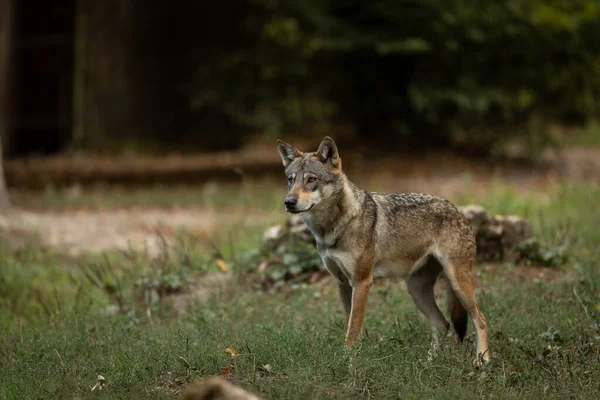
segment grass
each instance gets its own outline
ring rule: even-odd
[[[201,186],[179,185],[164,185],[158,184],[142,188],[129,188],[122,186],[87,188],[74,187],[70,188],[56,188],[49,185],[41,196],[35,192],[21,192],[15,191],[10,195],[14,202],[22,208],[38,210],[60,210],[77,208],[96,209],[140,207],[160,207],[164,208],[189,207],[204,207],[218,210],[222,210],[234,207],[248,209],[269,210],[280,207],[282,193],[285,193],[285,183],[281,181],[275,181],[267,179],[248,179],[239,184],[225,184],[209,183]]]
[[[208,255],[195,252],[192,246],[184,246],[156,259],[113,253],[70,258],[45,250],[33,241],[18,253],[5,246],[0,254],[0,399],[45,398],[125,398],[172,399],[191,380],[224,373],[236,383],[267,398],[332,399],[365,398],[493,398],[598,398],[600,394],[600,302],[599,242],[600,186],[561,186],[547,200],[513,191],[494,183],[484,197],[455,199],[458,203],[477,202],[499,213],[528,215],[541,239],[548,244],[567,243],[572,261],[562,269],[577,274],[578,279],[554,284],[542,281],[518,281],[509,278],[515,266],[507,265],[503,274],[495,275],[478,266],[479,301],[488,321],[494,363],[479,371],[472,368],[474,334],[471,326],[463,346],[447,340],[433,363],[426,360],[430,331],[400,282],[380,282],[372,289],[366,320],[367,333],[353,362],[343,350],[345,323],[335,288],[330,284],[315,286],[300,285],[292,291],[265,293],[253,286],[244,274],[216,292],[208,302],[179,317],[151,299],[140,297],[135,285],[142,277],[157,277],[157,268],[166,274],[184,271],[180,285],[185,288],[187,276],[202,280],[207,271],[217,271]],[[93,285],[84,275],[85,266],[106,265],[101,281],[121,288],[128,312],[116,312],[104,286]],[[231,251],[229,241],[219,243],[228,261],[256,243],[249,239]],[[100,373],[107,379],[104,391],[90,391]],[[259,233],[247,232],[247,237],[259,237]],[[225,351],[233,347],[236,357]]]

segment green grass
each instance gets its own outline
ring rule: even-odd
[[[483,398],[598,398],[600,394],[600,257],[599,244],[600,186],[562,186],[544,202],[534,195],[513,192],[495,184],[483,198],[461,198],[459,203],[478,202],[498,213],[528,215],[541,239],[550,244],[567,243],[573,260],[562,269],[578,274],[578,280],[556,284],[508,280],[516,267],[506,264],[504,273],[497,276],[478,267],[479,303],[488,320],[493,363],[479,372],[472,368],[474,333],[470,326],[465,345],[456,345],[449,339],[433,362],[426,361],[430,330],[399,282],[384,282],[372,288],[366,320],[367,333],[354,360],[350,361],[343,349],[345,324],[335,288],[328,284],[316,287],[300,286],[290,293],[263,293],[241,276],[217,293],[209,302],[176,319],[169,311],[134,299],[133,283],[159,269],[173,273],[181,266],[200,277],[212,268],[209,257],[185,246],[167,258],[153,260],[116,254],[88,255],[75,260],[43,250],[34,243],[18,253],[2,247],[0,279],[0,399],[49,398],[175,398],[186,382],[228,371],[234,382],[267,398],[332,399],[365,398],[415,398],[458,399]],[[137,310],[135,317],[105,312],[110,304],[104,290],[87,282],[81,269],[86,265],[107,265],[117,278],[106,272],[104,280],[118,279],[130,309]],[[105,391],[90,391],[99,373],[107,379]],[[228,259],[253,245],[251,240],[225,252]],[[233,359],[225,349],[233,347],[239,355]],[[259,233],[246,233],[253,238]],[[225,241],[220,246],[232,246]]]
[[[77,208],[93,209],[110,208],[151,207],[182,207],[197,206],[221,210],[235,207],[240,208],[265,210],[281,209],[281,199],[285,194],[285,182],[266,179],[256,180],[246,179],[242,183],[230,184],[209,183],[201,186],[177,185],[163,185],[159,184],[142,188],[129,188],[122,186],[118,186],[91,188],[56,188],[52,186],[47,186],[42,196],[35,192],[15,192],[10,194],[14,202],[22,208],[50,210],[57,210]]]

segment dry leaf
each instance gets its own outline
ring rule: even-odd
[[[597,310],[600,311],[600,305],[599,303],[596,307]]]
[[[227,264],[221,259],[217,259],[216,262],[217,265],[222,272],[227,272],[228,268]]]
[[[225,351],[231,355],[231,358],[234,358],[238,356],[238,355],[234,348],[233,347],[229,347],[228,349],[227,347]]]
[[[221,375],[226,376],[226,375],[230,375],[233,371],[234,367],[234,364],[228,364],[230,365],[226,368],[223,368],[221,371]]]

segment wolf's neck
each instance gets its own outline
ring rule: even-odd
[[[303,215],[305,221],[313,233],[317,241],[326,246],[331,246],[339,237],[342,234],[347,223],[358,215],[360,210],[361,199],[364,195],[363,191],[359,189],[344,176],[344,183],[341,191],[333,196],[327,199],[315,209]]]

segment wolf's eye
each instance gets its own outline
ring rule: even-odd
[[[289,183],[291,184],[293,180],[293,178],[291,175],[287,177],[287,179],[288,183]]]
[[[316,178],[311,176],[312,177],[308,177],[307,182],[310,183],[315,182],[316,180]]]

